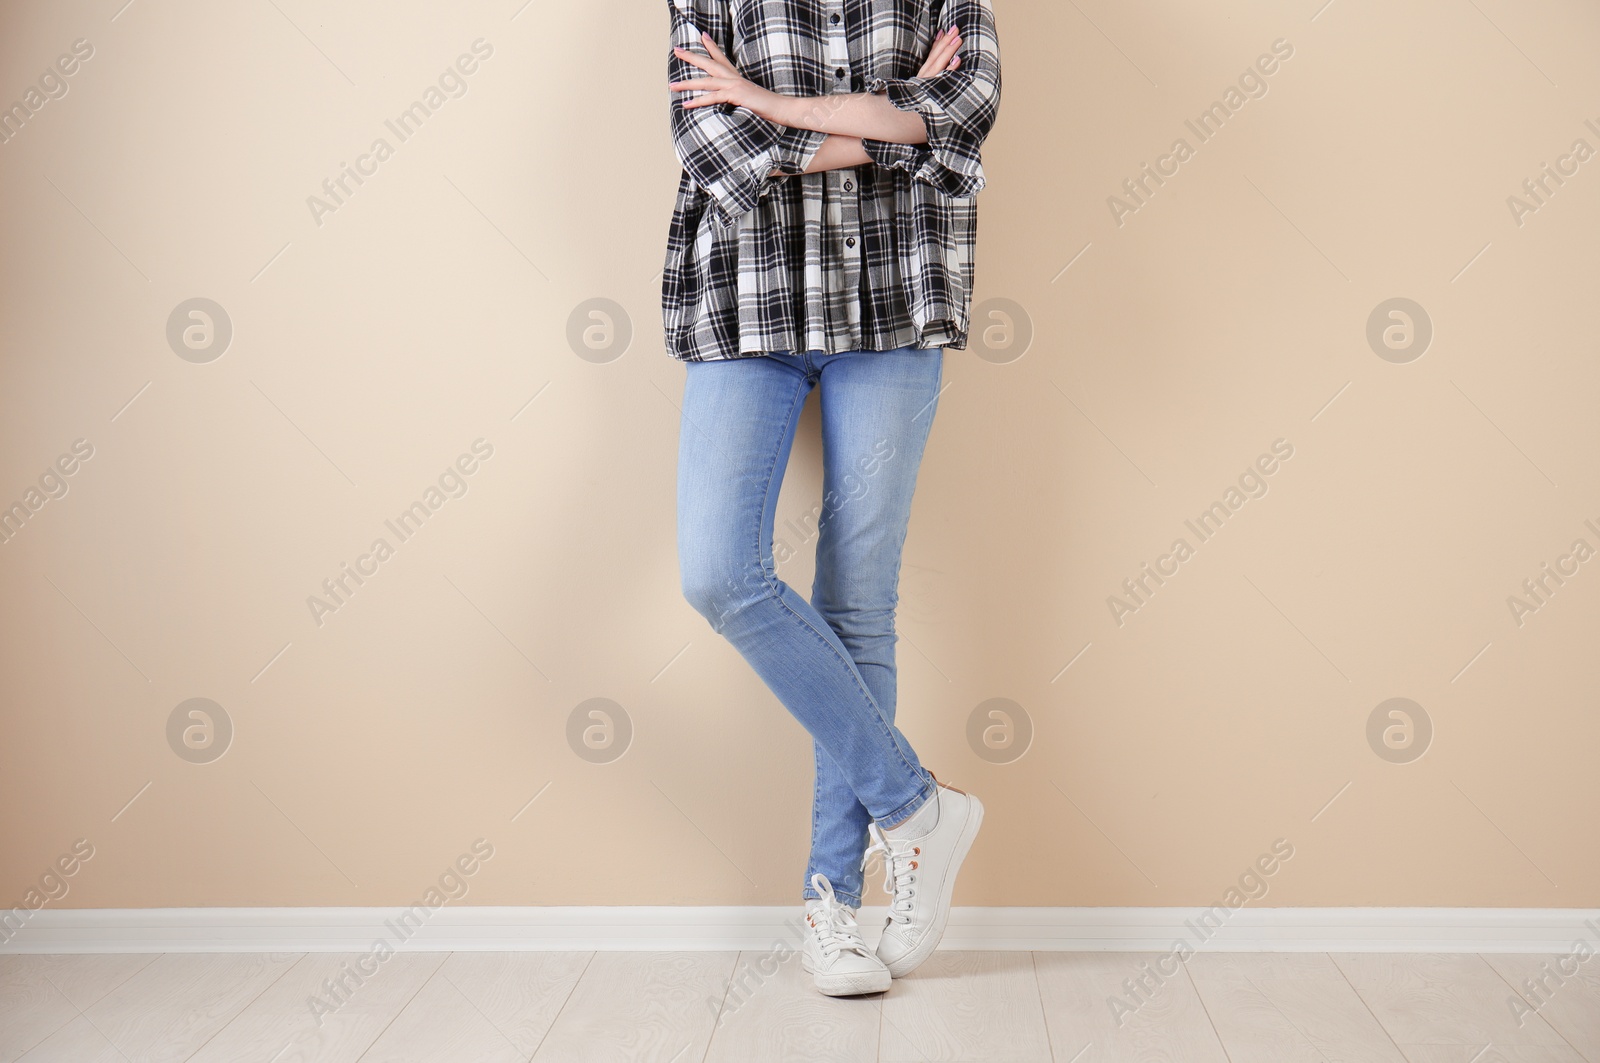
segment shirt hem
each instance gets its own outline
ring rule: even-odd
[[[910,342],[875,341],[871,346],[850,346],[837,349],[810,348],[809,353],[820,353],[824,356],[846,353],[861,352],[881,353],[911,347],[918,349],[932,349],[951,348],[961,350],[966,349],[967,333],[941,330]],[[789,353],[797,348],[791,346],[775,346],[766,350],[749,350],[709,352],[696,352],[672,349],[667,349],[668,356],[677,361],[706,361],[733,360],[764,356],[776,353]]]

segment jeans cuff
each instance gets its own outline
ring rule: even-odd
[[[834,894],[836,899],[847,907],[858,909],[863,905],[859,893],[849,892],[835,888]],[[802,900],[820,899],[820,894],[810,886],[809,883],[803,887]]]
[[[921,800],[914,799],[906,805],[901,806],[892,816],[893,822],[889,822],[888,818],[877,821],[879,826],[886,830],[891,829],[903,823],[923,807],[926,802],[937,798],[938,790],[938,783],[931,773],[925,770],[928,785]]]

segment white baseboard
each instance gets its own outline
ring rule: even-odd
[[[399,951],[650,951],[763,950],[794,940],[801,907],[446,907],[432,911],[416,907],[409,935],[395,926],[401,908],[263,908],[45,909],[22,916],[14,909],[7,929],[0,925],[0,953],[370,952],[381,939]],[[1410,908],[1251,908],[1210,910],[1219,927],[1208,932],[1200,920],[1205,908],[1000,908],[955,907],[941,948],[965,950],[1102,951],[1172,952],[1181,941],[1194,951],[1566,953],[1580,938],[1600,952],[1600,909]],[[880,926],[885,909],[868,905],[859,918],[865,928]]]

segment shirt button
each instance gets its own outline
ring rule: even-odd
[[[830,23],[837,25],[840,21],[840,15],[836,13],[830,17]]]
[[[845,68],[841,67],[836,69],[836,78],[842,79],[845,77],[847,72]]]
[[[844,190],[848,192],[853,190],[853,184],[850,180],[846,180],[843,185]]]
[[[847,247],[854,247],[856,243],[856,239],[853,237],[848,237],[845,242]]]

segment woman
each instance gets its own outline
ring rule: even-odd
[[[983,818],[978,798],[935,780],[897,728],[894,609],[914,483],[941,389],[943,347],[966,348],[976,222],[974,198],[984,185],[979,150],[996,117],[1001,92],[998,41],[988,0],[670,0],[673,50],[669,63],[672,133],[683,169],[668,242],[662,301],[668,353],[686,364],[678,471],[678,543],[684,595],[739,651],[813,738],[816,771],[812,848],[802,893],[809,927],[801,962],[829,996],[881,992],[932,954],[945,927],[956,875]],[[803,401],[820,385],[825,486],[811,602],[778,579],[771,551],[775,508]],[[866,947],[856,921],[866,856],[883,852],[891,911],[876,949]]]

